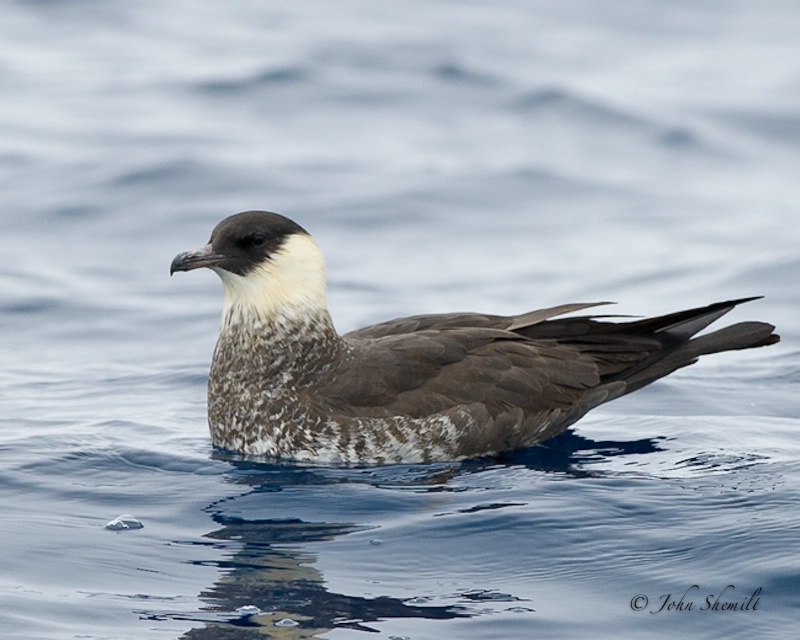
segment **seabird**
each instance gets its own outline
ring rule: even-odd
[[[696,334],[739,304],[756,298],[744,298],[645,319],[611,323],[605,316],[560,316],[605,303],[566,304],[509,317],[474,313],[420,315],[388,321],[341,335],[336,332],[327,306],[323,256],[309,233],[290,219],[272,212],[248,211],[228,217],[214,228],[207,246],[175,256],[170,273],[208,267],[219,275],[226,290],[221,325],[208,380],[208,421],[214,446],[247,454],[330,463],[412,463],[481,457],[532,446],[560,433],[594,407],[641,388],[707,354],[769,345],[780,341],[771,324],[744,321],[695,338]]]

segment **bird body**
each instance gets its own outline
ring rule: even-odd
[[[592,408],[637,389],[709,353],[767,345],[779,341],[770,324],[746,321],[694,338],[698,332],[748,298],[641,320],[618,322],[591,316],[564,316],[602,303],[564,305],[509,317],[471,313],[421,315],[384,322],[339,336],[327,309],[323,256],[309,234],[290,219],[269,212],[247,212],[228,217],[216,227],[207,246],[175,257],[172,272],[210,266],[222,279],[225,289],[221,328],[209,375],[208,420],[214,445],[248,454],[330,463],[412,463],[486,456],[534,445],[562,432]]]

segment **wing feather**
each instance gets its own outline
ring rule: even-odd
[[[558,433],[596,406],[629,392],[696,360],[699,355],[732,349],[748,348],[778,342],[770,324],[745,322],[693,339],[694,334],[746,299],[725,302],[653,318],[623,322],[608,322],[605,316],[559,316],[605,303],[566,304],[510,317],[466,313],[414,316],[375,325],[344,335],[351,351],[326,376],[310,402],[324,402],[333,414],[349,419],[402,417],[423,421],[439,415],[444,420],[425,423],[441,432],[422,432],[437,444],[448,440],[445,424],[449,422],[458,434],[451,453],[456,456],[468,456],[532,445]]]

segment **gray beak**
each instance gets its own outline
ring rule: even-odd
[[[201,248],[181,253],[175,257],[170,266],[170,275],[178,271],[187,271],[203,267],[211,267],[216,265],[225,260],[227,256],[213,253],[212,246],[209,244]]]

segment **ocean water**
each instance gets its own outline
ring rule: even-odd
[[[0,37],[0,469],[0,638],[387,638],[786,638],[795,635],[800,613],[800,362],[797,312],[800,301],[800,10],[791,2],[616,2],[446,1],[154,2],[44,1],[4,3]],[[228,214],[251,208],[279,210],[312,231],[328,257],[331,311],[340,330],[413,313],[464,310],[510,313],[571,301],[614,300],[613,313],[647,315],[749,294],[766,296],[731,313],[730,320],[759,319],[776,323],[784,342],[771,348],[716,356],[590,414],[566,434],[539,447],[491,461],[364,468],[333,468],[243,459],[211,448],[205,422],[205,380],[219,322],[222,289],[213,273],[167,274],[174,254],[204,244],[213,225]],[[105,525],[124,513],[140,519],[143,528],[111,531]]]

